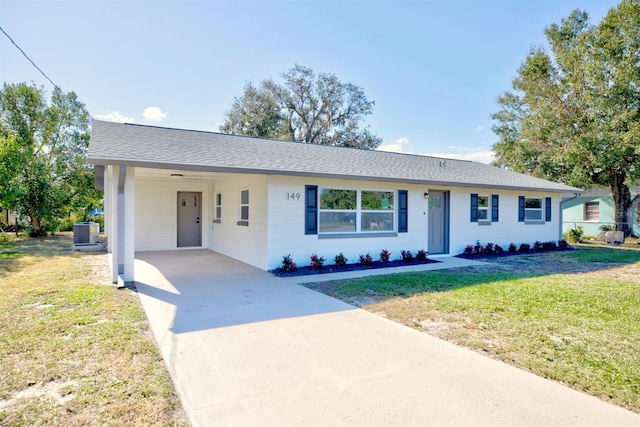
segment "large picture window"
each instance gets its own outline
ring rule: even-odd
[[[389,191],[353,190],[321,188],[319,192],[319,233],[328,233],[386,232],[394,230],[395,192]]]

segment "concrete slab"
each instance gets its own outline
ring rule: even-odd
[[[136,253],[136,280],[139,293],[153,332],[190,419],[197,426],[222,425],[303,425],[307,426],[336,425],[520,425],[578,425],[583,426],[640,425],[640,416],[589,396],[369,313],[298,285],[303,278],[278,278],[249,266],[206,250]],[[467,260],[449,259],[442,263],[423,266],[450,266]],[[315,281],[330,279],[332,275],[314,276]]]

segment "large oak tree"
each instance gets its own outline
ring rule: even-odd
[[[629,188],[640,176],[640,0],[624,0],[616,8],[612,8],[598,25],[589,24],[588,13],[576,10],[558,24],[551,25],[544,30],[551,50],[536,47],[530,51],[512,83],[512,90],[500,95],[498,102],[501,109],[492,116],[499,123],[492,129],[501,138],[494,146],[497,165],[583,188],[599,185],[609,187],[615,206],[616,229],[629,233],[634,203]]]
[[[73,92],[65,94],[58,87],[53,90],[50,103],[46,99],[44,89],[24,83],[10,84],[5,83],[0,95],[0,206],[17,212],[21,217],[28,217],[33,228],[32,236],[40,236],[43,231],[55,229],[58,220],[68,208],[81,207],[98,196],[93,186],[93,171],[86,163],[86,153],[88,145],[90,117],[84,106]]]
[[[271,79],[263,80],[257,87],[250,83],[246,85],[243,96],[235,98],[219,130],[225,133],[319,144],[367,149],[375,149],[383,141],[367,129],[359,127],[364,118],[372,113],[374,102],[368,100],[362,88],[350,83],[343,83],[335,75],[323,73],[316,75],[312,69],[297,65],[281,75],[283,83],[277,83]]]

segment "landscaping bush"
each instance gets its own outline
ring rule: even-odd
[[[553,250],[557,249],[557,245],[555,241],[547,241],[549,242],[545,242],[542,244],[542,248],[545,250]]]
[[[516,252],[517,250],[517,248],[515,244],[514,243],[510,243],[508,247],[508,251],[511,252]]]
[[[479,241],[476,241],[476,243],[474,246],[474,253],[478,254],[482,254],[483,252],[484,247],[483,246]]]
[[[472,245],[468,245],[464,248],[463,253],[466,254],[472,254],[474,250],[474,246]]]
[[[322,269],[324,265],[324,261],[325,261],[323,257],[319,257],[315,254],[311,254],[311,263],[310,265],[312,269],[318,270]]]
[[[406,262],[411,262],[413,259],[413,254],[408,250],[402,250],[401,253],[402,260]]]
[[[342,252],[335,256],[334,261],[335,265],[339,267],[344,268],[346,265],[348,261],[348,259],[344,256]]]
[[[566,240],[559,240],[558,243],[558,247],[564,249],[568,248],[568,244]]]
[[[428,255],[428,252],[424,250],[420,249],[422,250],[418,250],[416,254],[416,259],[422,261],[426,260]]]
[[[536,250],[541,250],[543,249],[543,245],[540,241],[536,241],[535,243],[534,241],[533,249]]]
[[[359,255],[359,258],[360,264],[367,266],[369,266],[373,264],[373,260],[370,254],[368,253],[364,255]]]
[[[491,254],[495,252],[494,244],[490,242],[486,244],[483,250],[485,254]]]
[[[500,253],[504,251],[504,249],[498,244],[496,244],[494,248],[494,250],[496,253]]]
[[[380,254],[380,261],[383,263],[388,263],[390,259],[391,254],[388,250],[384,249],[383,249]]]
[[[518,251],[521,252],[526,252],[530,251],[531,246],[527,243],[522,243],[519,248]]]
[[[579,243],[581,242],[584,235],[584,230],[582,226],[577,226],[577,227],[563,234],[563,240],[565,240],[572,243]]]
[[[292,272],[296,270],[297,266],[295,262],[294,263],[289,253],[288,255],[284,256],[283,257],[281,271],[286,272]]]

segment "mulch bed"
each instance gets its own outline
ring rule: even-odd
[[[536,249],[531,249],[527,251],[516,251],[512,252],[508,251],[495,252],[491,253],[480,253],[464,254],[455,255],[455,257],[473,260],[484,259],[488,259],[521,255],[534,254],[571,251],[576,250],[576,248],[570,246],[565,248],[546,249],[534,250]]]
[[[432,259],[418,260],[414,258],[412,261],[395,260],[384,263],[379,261],[375,261],[370,265],[364,265],[359,263],[351,264],[341,267],[334,265],[327,265],[320,269],[314,269],[309,266],[299,267],[295,270],[291,272],[283,272],[280,268],[269,271],[274,275],[280,277],[291,277],[309,275],[314,275],[332,273],[355,271],[376,269],[427,264],[441,262]]]

